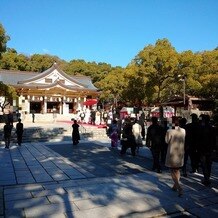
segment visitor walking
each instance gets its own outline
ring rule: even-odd
[[[136,145],[135,138],[132,131],[132,124],[131,122],[127,117],[124,122],[124,124],[122,132],[121,145],[122,145],[120,153],[121,156],[125,154],[126,154],[127,149],[130,148],[131,150],[132,157],[133,156],[137,155],[136,154]]]
[[[168,146],[165,165],[170,168],[172,180],[174,181],[174,184],[172,188],[173,191],[178,191],[178,196],[182,196],[183,192],[183,190],[180,184],[180,168],[183,166],[184,162],[184,156],[185,136],[185,129],[179,127],[179,119],[175,118],[174,122],[175,126],[173,129],[169,129],[166,134],[165,139],[165,140],[168,145]]]
[[[114,119],[109,127],[108,133],[111,140],[111,147],[117,147],[118,145],[118,138],[119,140],[118,133],[118,129],[117,120]]]
[[[185,139],[184,154],[184,163],[182,168],[182,172],[184,177],[187,177],[187,163],[189,154],[188,151],[188,146],[186,141],[186,137]],[[183,117],[183,118],[180,119],[180,127],[186,130],[186,127],[187,119]]]
[[[79,114],[80,118],[81,123],[84,123],[85,115],[84,111],[81,111],[80,116]]]
[[[141,132],[142,140],[145,140],[145,113],[146,112],[142,111],[139,117],[139,123],[141,126]]]
[[[32,122],[35,123],[35,113],[36,112],[32,111]]]
[[[7,149],[9,149],[10,145],[11,138],[11,134],[13,126],[13,124],[8,121],[7,121],[5,125],[4,126],[4,133],[5,147]]]
[[[75,121],[74,119],[74,123],[72,125],[73,130],[72,133],[72,137],[73,145],[77,145],[79,143],[80,137],[79,130],[79,126],[76,119]]]
[[[96,116],[96,112],[93,108],[91,111],[90,118],[91,116],[91,124],[94,125],[95,125]]]
[[[142,147],[142,136],[141,138],[142,126],[138,123],[140,122],[136,119],[132,127],[132,131],[135,138],[135,140],[137,148],[137,152],[139,152],[139,148]]]
[[[97,110],[95,116],[95,123],[96,125],[100,125],[101,123],[101,114],[99,110]]]
[[[157,173],[161,173],[160,158],[160,154],[161,150],[164,145],[164,137],[165,137],[164,133],[164,128],[158,124],[158,120],[157,117],[152,117],[151,120],[152,124],[148,127],[147,131],[146,142],[146,146],[148,146],[151,150],[151,151],[153,158],[153,165],[152,170],[157,171]]]
[[[163,145],[161,148],[161,163],[165,164],[167,149],[168,146],[166,142],[165,143],[165,139]],[[168,127],[168,123],[167,119],[164,119],[161,124],[162,128],[163,126],[164,132],[164,136],[165,136],[168,129],[169,129]]]
[[[199,136],[200,126],[197,114],[194,114],[194,113],[190,115],[193,122],[186,124],[185,128],[186,132],[186,147],[188,154],[190,158],[192,171],[190,172],[193,173],[194,173],[198,171],[199,166],[200,158],[198,150],[199,144]]]
[[[211,183],[210,178],[211,174],[212,162],[212,151],[215,150],[216,144],[216,137],[215,130],[210,123],[210,119],[209,115],[201,115],[200,118],[201,118],[201,122],[199,136],[199,150],[200,160],[202,168],[204,179],[202,180],[202,184],[206,185],[204,186],[209,186]]]
[[[16,127],[17,141],[18,145],[21,146],[23,134],[23,123],[21,123],[21,119],[18,119],[18,124],[17,122]]]

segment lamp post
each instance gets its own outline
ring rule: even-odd
[[[185,108],[186,98],[186,75],[178,75],[178,78],[181,78],[180,81],[183,81],[183,104]]]
[[[186,98],[186,78],[187,77],[183,76],[183,102],[185,108]]]

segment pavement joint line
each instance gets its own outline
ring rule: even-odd
[[[170,192],[169,187],[172,182],[168,172],[162,174],[160,175],[145,168],[145,172],[132,175],[122,175],[100,178],[95,176],[94,178],[73,179],[57,181],[33,183],[27,184],[16,184],[0,186],[3,195],[7,190],[20,188],[21,192],[25,187],[32,194],[34,189],[38,187],[45,191],[51,192],[54,189],[46,189],[51,185],[62,188],[70,193],[77,190],[82,193],[94,191],[93,196],[98,198],[103,191],[110,197],[111,191],[106,189],[106,185],[114,190],[121,191],[118,197],[123,197],[132,196],[136,202],[140,202],[140,197],[143,193],[147,196],[153,196],[154,199],[159,200],[163,203],[165,199],[171,199],[168,206],[172,208],[168,211],[164,206],[160,204],[159,207],[166,210],[161,212],[156,211],[156,215],[180,216],[181,212],[178,208],[173,208],[172,203],[174,201],[183,208],[182,212],[190,214],[194,217],[201,217],[202,214],[205,215],[204,211],[208,212],[207,217],[210,211],[209,208],[217,208],[218,204],[218,199],[216,202],[216,196],[218,192],[218,186],[217,163],[214,163],[213,168],[216,173],[212,175],[213,187],[211,188],[204,187],[200,182],[202,175],[201,173],[195,174],[187,178],[182,177],[181,181],[184,186],[185,192],[185,196],[181,199],[174,196],[174,193]],[[37,160],[41,165],[43,156],[49,159],[50,155],[62,160],[67,164],[71,166],[71,161],[53,151],[42,143],[25,143],[24,146],[27,150],[39,158]],[[86,206],[90,209],[84,210],[80,209],[71,213],[78,217],[82,217],[81,212],[84,214],[85,210],[90,215],[95,211],[101,211],[100,208],[90,208],[88,204],[91,200],[96,201],[95,197],[87,201],[84,197],[81,201],[82,208]],[[112,203],[104,208],[105,212],[110,207],[115,207],[117,216],[121,218],[123,214],[119,212],[119,208],[111,202]],[[90,140],[90,142],[97,143],[100,145],[110,147],[109,141],[106,143],[99,143],[98,140]],[[202,206],[197,207],[191,200],[194,196]],[[27,153],[23,152],[22,156],[27,164]],[[139,196],[135,195],[131,190],[138,190]],[[3,198],[4,210],[3,215],[5,215],[5,198]],[[163,189],[166,192],[167,196],[162,196]],[[30,213],[24,207],[23,212],[28,212],[25,216]],[[61,214],[67,214],[63,207]],[[148,201],[144,198],[145,205],[149,205]],[[126,211],[122,207],[122,211],[128,214],[128,208]],[[18,150],[23,148],[19,148],[13,151],[15,155]],[[11,162],[13,149],[10,153]],[[145,214],[149,214],[149,212],[145,210]],[[14,171],[18,170],[13,166]],[[136,184],[142,187],[135,187]],[[131,199],[126,199],[126,203]],[[98,190],[99,186],[103,189]],[[136,209],[135,213],[140,211]],[[188,202],[185,201],[187,197]],[[81,144],[85,143],[84,140]],[[28,164],[25,165],[29,168]],[[177,212],[171,212],[169,211],[176,211]],[[150,187],[151,190],[147,189]],[[16,155],[12,157],[17,157]],[[14,166],[15,162],[13,162]],[[0,151],[1,153],[1,146]]]

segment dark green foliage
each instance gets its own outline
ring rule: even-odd
[[[47,54],[35,54],[28,56],[19,53],[13,48],[6,48],[6,44],[9,39],[2,25],[0,23],[0,69],[27,71],[42,72],[52,66],[55,61],[64,72],[70,75],[82,75],[89,76],[94,84],[101,92],[100,98],[103,100],[122,100],[130,102],[133,104],[137,103],[148,105],[162,102],[174,95],[183,95],[183,81],[180,79],[185,77],[186,94],[198,97],[202,97],[216,99],[218,98],[218,52],[217,48],[212,51],[207,51],[195,53],[191,51],[186,51],[178,53],[167,39],[160,39],[153,45],[149,45],[143,48],[136,56],[126,68],[118,67],[113,67],[107,63],[86,62],[85,60],[72,60],[68,62],[60,59],[56,56],[52,56]]]

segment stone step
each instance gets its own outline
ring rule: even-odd
[[[72,128],[73,127],[69,126],[64,128],[62,127],[49,128],[37,127],[32,127],[26,128],[24,129],[23,138],[23,142],[35,142],[40,141],[38,142],[47,141],[56,141],[54,140],[63,141],[67,141],[72,139]],[[104,139],[108,138],[106,134],[106,130],[102,128],[98,128],[94,127],[86,128],[82,126],[80,128],[80,133],[81,139],[89,139],[87,138],[96,139]],[[12,135],[11,140],[12,142],[16,142],[17,140],[16,136],[15,129],[12,130]],[[0,129],[0,135],[3,142],[3,129]]]

